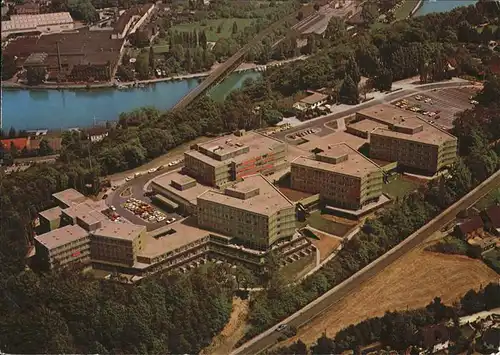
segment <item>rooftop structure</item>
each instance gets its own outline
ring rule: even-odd
[[[56,13],[37,14],[25,15],[11,15],[9,21],[2,21],[2,39],[12,34],[19,33],[37,32],[48,33],[55,33],[73,29],[74,22],[69,12],[60,12]]]
[[[120,16],[116,22],[113,28],[113,38],[124,38],[127,34],[131,28],[133,22],[137,20],[140,21],[147,17],[153,9],[154,4],[149,4],[137,5],[130,8],[124,11]]]
[[[268,216],[273,214],[282,209],[287,208],[294,207],[294,204],[279,191],[275,186],[262,176],[258,175],[254,175],[244,178],[242,181],[238,182],[222,191],[212,190],[206,192],[198,197],[198,201],[203,200],[228,206],[238,209],[243,210],[257,214]]]
[[[286,145],[281,141],[253,132],[240,131],[235,134],[228,136],[221,137],[206,143],[201,143],[194,145],[192,150],[185,152],[185,169],[188,174],[199,181],[207,184],[213,186],[221,187],[232,181],[251,175],[259,173],[265,174],[269,174],[284,167],[286,163]]]
[[[183,211],[189,213],[195,213],[196,211],[197,197],[210,189],[210,187],[199,183],[194,179],[186,175],[181,174],[177,172],[172,172],[158,177],[153,180],[151,185],[154,192],[159,194],[167,198],[180,205]]]
[[[371,172],[379,171],[380,167],[357,151],[344,143],[334,144],[328,146],[327,150],[310,156],[302,156],[295,159],[291,164],[295,164],[331,172],[358,177],[362,177]]]
[[[329,145],[340,142],[344,142],[354,149],[359,149],[363,144],[367,143],[367,140],[358,136],[341,131],[338,131],[321,137],[313,134],[307,135],[305,138],[308,142],[298,145],[297,147],[304,151],[311,152],[316,149],[320,149],[326,151]]]
[[[500,232],[500,206],[496,205],[495,205],[485,210],[486,217],[491,225],[491,227],[499,232]]]
[[[46,210],[40,212],[39,215],[44,218],[48,221],[52,221],[61,217],[61,211],[62,211],[60,207],[57,206],[50,209]]]
[[[29,143],[28,138],[14,138],[12,139],[4,139],[0,140],[0,144],[2,145],[4,149],[9,150],[10,150],[11,146],[13,145],[16,149],[21,150],[27,147]]]
[[[70,188],[65,190],[52,194],[52,197],[58,201],[62,206],[60,207],[65,208],[84,202],[85,200],[86,202],[86,197],[84,195],[72,188]]]
[[[76,225],[68,225],[43,234],[35,237],[35,239],[49,250],[51,250],[63,246],[67,244],[84,238],[88,235],[87,231],[80,227]]]
[[[293,107],[302,111],[315,108],[325,103],[326,103],[327,99],[328,99],[328,95],[316,92],[313,92],[312,94],[302,99],[294,104]]]
[[[371,133],[379,128],[387,128],[389,125],[367,119],[362,120],[348,125],[346,131],[351,134],[367,139],[369,139]]]
[[[358,111],[356,116],[365,118],[387,126],[378,128],[373,132],[378,134],[401,139],[436,145],[443,143],[450,140],[456,140],[456,137],[441,129],[429,123],[420,115],[409,111],[405,111],[391,105],[385,104],[380,104]]]
[[[102,224],[103,226],[94,231],[93,234],[94,235],[107,238],[127,240],[132,241],[140,236],[140,234],[146,232],[146,227],[129,223],[119,223],[107,222]]]
[[[39,14],[40,12],[40,5],[36,3],[30,2],[22,4],[21,4],[14,6],[14,10],[17,15],[30,15]]]

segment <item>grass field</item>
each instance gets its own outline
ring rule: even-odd
[[[467,292],[471,288],[477,289],[487,284],[498,280],[498,275],[480,260],[473,259],[463,256],[446,255],[422,251],[422,248],[417,248],[391,265],[381,273],[362,285],[348,297],[335,304],[305,327],[299,329],[297,336],[286,341],[288,345],[300,338],[307,344],[312,344],[325,330],[328,336],[333,337],[339,330],[368,318],[382,315],[389,310],[402,310],[422,307],[428,304],[434,297],[439,296],[446,304],[450,304]]]
[[[284,278],[288,282],[292,282],[296,280],[306,273],[315,266],[315,262],[314,264],[316,258],[315,254],[311,254],[296,261],[287,265],[280,269],[280,272]]]
[[[185,32],[191,32],[195,29],[199,31],[204,30],[207,36],[207,40],[211,42],[215,42],[221,38],[229,38],[232,33],[233,23],[236,22],[237,23],[238,31],[242,31],[246,27],[250,25],[253,20],[252,19],[232,18],[225,19],[221,19],[205,20],[200,22],[186,23],[176,25],[171,28],[172,31]],[[219,26],[222,26],[220,34],[217,31]]]
[[[389,195],[394,198],[400,198],[404,196],[417,188],[417,184],[408,180],[404,179],[399,175],[396,179],[387,184],[383,184],[383,192]]]
[[[487,195],[477,202],[475,206],[477,209],[482,210],[487,208],[492,205],[498,200],[500,200],[500,187],[497,187],[499,188],[493,190]]]
[[[354,225],[342,223],[337,221],[335,217],[327,214],[323,214],[319,211],[314,211],[316,212],[312,212],[305,222],[301,226],[308,224],[312,227],[324,232],[332,234],[336,236],[343,237]]]

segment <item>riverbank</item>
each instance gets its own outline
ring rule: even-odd
[[[8,81],[2,81],[1,87],[4,89],[21,90],[84,90],[120,88],[126,89],[127,88],[137,87],[165,82],[171,82],[195,79],[200,79],[208,76],[219,67],[222,63],[219,63],[214,65],[210,71],[190,74],[185,74],[168,77],[133,81],[127,82],[115,82],[115,81],[96,83],[76,84],[69,84],[49,83],[33,86],[25,84]],[[243,63],[233,72],[258,71],[265,71],[268,67],[279,66],[288,63],[300,60],[305,60],[309,56],[301,56],[293,58],[279,61],[273,61],[264,65],[260,65],[253,63]]]

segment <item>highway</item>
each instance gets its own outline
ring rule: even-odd
[[[308,323],[355,290],[363,283],[375,276],[396,260],[406,254],[433,234],[455,219],[457,213],[471,206],[490,191],[494,188],[500,185],[500,170],[496,173],[428,223],[410,236],[404,241],[376,260],[346,280],[280,323],[278,324],[287,324],[299,328]],[[278,342],[281,333],[276,330],[277,325],[259,335],[232,352],[231,355],[254,355],[262,352]]]

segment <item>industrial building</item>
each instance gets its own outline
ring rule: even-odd
[[[286,159],[287,149],[285,143],[258,133],[241,130],[230,136],[225,136],[206,143],[195,144],[190,151],[185,152],[184,156],[186,173],[201,183],[220,188],[232,182],[250,175],[259,174],[267,175],[285,167],[288,163]]]
[[[57,82],[90,82],[109,81],[118,63],[123,45],[123,39],[111,39],[109,33],[105,31],[91,31],[83,29],[77,32],[69,32],[39,36],[25,36],[13,39],[5,46],[3,54],[15,58],[18,69],[34,67],[43,68],[47,71],[47,80]]]
[[[378,200],[382,194],[383,178],[383,172],[379,166],[345,143],[329,145],[326,150],[318,149],[313,155],[297,157],[291,164],[291,188],[297,190],[316,194],[320,193],[320,198],[325,202],[339,207],[357,210],[367,204]]]
[[[290,238],[294,234],[295,228],[295,205],[287,198],[270,182],[260,175],[254,175],[247,177],[222,191],[212,190],[206,192],[197,198],[198,211],[197,216],[199,226],[236,238],[248,247],[264,251],[278,240]]]
[[[150,4],[137,5],[133,6],[129,9],[125,10],[120,16],[114,25],[113,30],[111,37],[113,39],[123,39],[128,35],[134,33],[146,20],[151,14],[155,8],[155,4],[150,3]]]
[[[369,134],[370,144],[370,158],[391,162],[397,161],[399,167],[408,170],[431,175],[443,168],[451,165],[456,161],[457,153],[457,138],[445,131],[429,123],[417,114],[401,110],[390,105],[380,104],[357,112],[356,119],[367,119],[383,125],[368,132],[370,128],[366,129],[366,134]]]
[[[36,33],[49,34],[72,30],[74,27],[74,22],[69,12],[60,12],[56,13],[11,15],[9,21],[2,21],[1,38],[4,39],[11,35],[18,34],[31,34]]]

